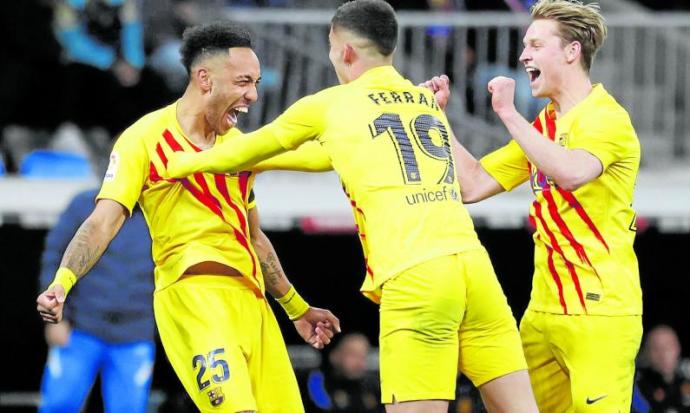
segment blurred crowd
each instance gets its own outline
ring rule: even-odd
[[[3,80],[0,93],[0,173],[15,172],[39,177],[47,172],[37,166],[47,155],[54,164],[63,161],[69,166],[50,169],[49,174],[74,174],[74,164],[81,161],[95,168],[105,162],[112,140],[126,127],[143,114],[162,106],[179,96],[186,84],[186,74],[180,62],[178,49],[183,28],[220,17],[218,10],[250,7],[335,8],[342,0],[24,0],[19,2],[0,2],[0,32],[3,45],[0,49],[0,75]],[[480,61],[473,56],[477,41],[474,31],[468,34],[465,60],[471,73],[466,88],[467,112],[474,113],[476,105],[486,106],[487,102],[475,99],[475,89],[484,97],[484,86],[489,79],[499,74],[518,78],[516,102],[521,112],[531,118],[544,103],[531,99],[527,79],[518,66],[517,50],[512,50],[507,64],[491,54]],[[535,0],[437,0],[415,1],[389,0],[398,10],[457,11],[473,11],[486,10],[524,12]],[[643,1],[656,8],[689,8],[687,0]],[[436,37],[452,38],[447,27],[429,27],[426,40],[433,43]],[[488,31],[489,50],[495,50],[497,32]],[[519,44],[520,33],[514,30],[510,32],[511,44]],[[49,150],[30,159],[26,157],[37,149]],[[71,158],[59,157],[60,153],[69,153]]]

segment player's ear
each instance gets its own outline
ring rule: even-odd
[[[566,60],[568,63],[572,63],[576,60],[581,56],[581,49],[582,47],[580,42],[578,41],[574,41],[567,45],[566,48]]]
[[[193,69],[192,74],[194,78],[203,92],[209,92],[212,86],[212,82],[208,68],[202,66],[198,66]]]
[[[351,44],[347,43],[346,43],[343,48],[343,61],[346,65],[350,66],[355,61],[357,57],[357,53],[353,46]]]

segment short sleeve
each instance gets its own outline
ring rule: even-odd
[[[483,168],[507,191],[511,190],[529,179],[529,166],[527,157],[516,141],[511,140],[508,144],[494,151],[483,157],[480,161]]]
[[[639,142],[629,117],[623,109],[615,111],[602,111],[597,115],[579,120],[571,134],[571,141],[568,145],[568,149],[583,149],[598,158],[604,171],[612,164],[629,157],[639,152]]]
[[[149,160],[144,141],[141,136],[127,129],[120,137],[115,144],[111,153],[108,168],[104,177],[101,189],[96,199],[108,199],[116,201],[126,207],[130,215],[139,197],[146,180]]]
[[[325,113],[327,106],[324,97],[324,92],[304,97],[293,104],[266,128],[270,128],[272,133],[283,147],[291,150],[297,148],[303,143],[318,136],[323,132]]]
[[[248,197],[247,204],[247,210],[251,209],[256,207],[256,201],[254,191],[252,188]]]

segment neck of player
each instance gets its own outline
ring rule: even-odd
[[[568,76],[564,76],[561,80],[560,85],[555,92],[550,98],[553,103],[558,118],[562,117],[583,100],[591,93],[593,87],[590,79],[587,73],[583,70],[578,70],[573,72]]]
[[[179,100],[176,107],[176,117],[184,133],[189,140],[196,145],[204,149],[214,145],[216,138],[216,133],[206,119],[203,109],[203,103],[200,95],[193,88],[188,87],[183,95]]]

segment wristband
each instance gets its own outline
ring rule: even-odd
[[[310,306],[300,295],[295,289],[294,286],[291,286],[287,293],[283,296],[275,300],[283,307],[289,318],[293,321],[303,316],[308,310]]]
[[[77,280],[77,276],[75,275],[73,271],[66,267],[62,267],[57,270],[54,280],[47,288],[50,289],[59,283],[63,288],[66,296],[75,284]]]

